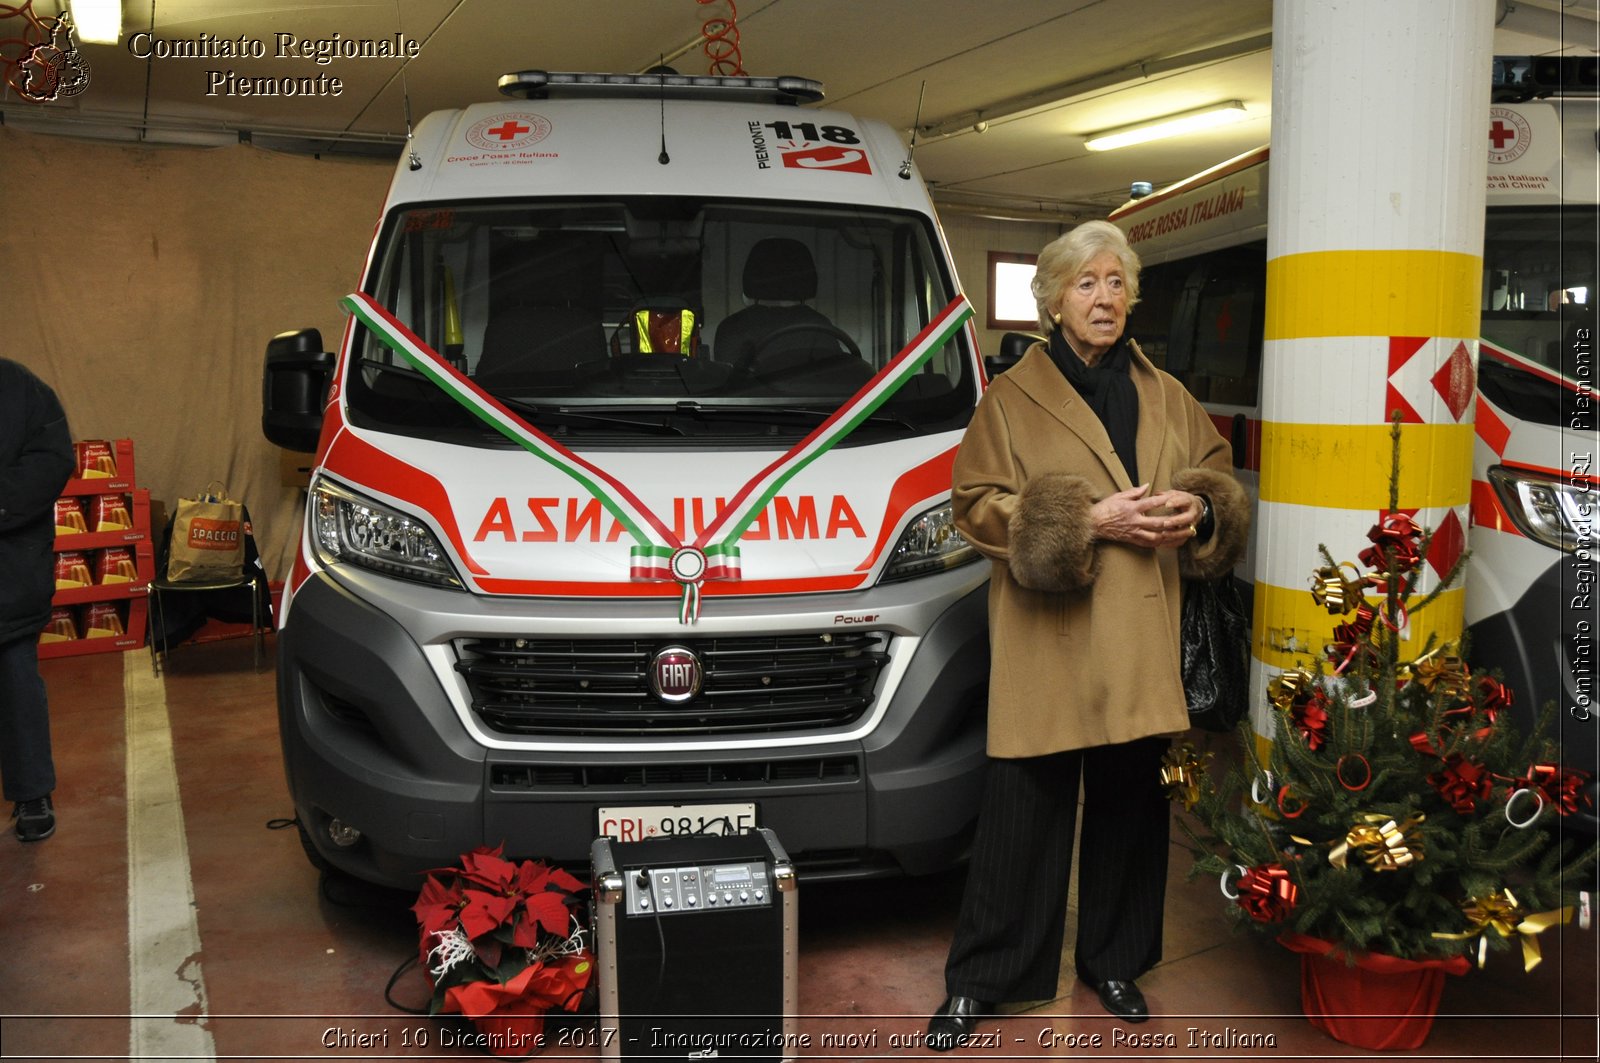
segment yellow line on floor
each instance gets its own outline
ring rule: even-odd
[[[130,1059],[215,1059],[215,1046],[208,1025],[208,1011],[192,879],[163,680],[152,672],[150,660],[143,653],[124,653],[130,1005]]]

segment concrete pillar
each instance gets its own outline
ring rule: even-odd
[[[1402,418],[1399,505],[1437,533],[1418,590],[1431,591],[1464,547],[1471,484],[1472,428],[1485,207],[1486,145],[1495,0],[1274,0],[1273,91],[1262,416],[1262,452],[1252,680],[1257,734],[1272,733],[1263,691],[1270,677],[1319,657],[1335,621],[1307,592],[1324,543],[1337,561],[1354,560],[1388,503],[1391,447],[1389,417],[1398,409]],[[1453,640],[1461,634],[1463,592],[1460,582],[1410,623],[1401,657],[1415,656],[1429,634]]]

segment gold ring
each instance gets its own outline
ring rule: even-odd
[[[1197,537],[1197,527],[1194,525],[1190,525],[1188,529],[1191,537]]]

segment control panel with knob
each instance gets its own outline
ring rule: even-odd
[[[657,868],[640,868],[629,875],[626,886],[626,914],[631,915],[667,915],[677,913],[763,907],[771,905],[773,888],[767,866],[760,862]]]

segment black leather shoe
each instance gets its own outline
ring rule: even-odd
[[[946,999],[929,1021],[926,1038],[926,1046],[937,1051],[947,1051],[967,1043],[976,1027],[979,1019],[991,1013],[994,1005],[963,996],[954,996]]]
[[[1098,996],[1105,1009],[1113,1015],[1129,1023],[1138,1023],[1146,1021],[1149,1017],[1149,1010],[1144,996],[1132,981],[1114,980],[1107,980],[1097,987]]]

